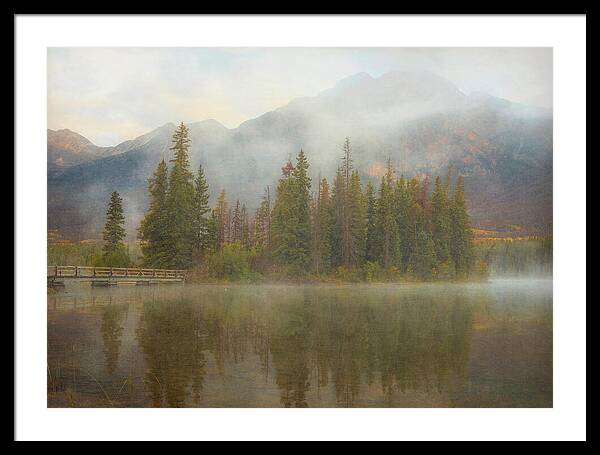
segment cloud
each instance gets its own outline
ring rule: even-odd
[[[48,127],[52,129],[69,128],[82,134],[99,145],[111,145],[142,134],[167,122],[193,122],[212,118],[232,128],[247,120],[279,107],[298,97],[313,96],[345,77],[363,71],[375,77],[392,70],[411,68],[427,69],[449,79],[465,92],[483,91],[518,102],[546,107],[552,107],[552,50],[547,48],[187,48],[48,48]]]

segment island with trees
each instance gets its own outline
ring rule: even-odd
[[[161,161],[148,181],[149,206],[136,232],[142,254],[133,262],[125,242],[123,201],[116,191],[111,194],[104,227],[102,252],[87,253],[84,262],[117,267],[136,265],[152,268],[187,269],[191,280],[201,282],[235,281],[354,282],[383,282],[484,279],[489,273],[489,257],[496,245],[477,247],[467,211],[463,178],[459,176],[453,181],[451,166],[444,178],[438,176],[431,182],[428,176],[422,178],[397,176],[390,159],[377,187],[370,182],[363,186],[358,169],[353,166],[351,143],[347,137],[343,145],[343,156],[332,180],[320,176],[314,183],[309,176],[309,162],[303,150],[285,163],[275,191],[268,187],[253,214],[239,201],[228,201],[225,190],[219,193],[214,208],[209,205],[210,194],[204,169],[201,165],[194,174],[189,163],[189,130],[182,122],[173,135],[170,162]],[[542,254],[549,252],[546,244]]]

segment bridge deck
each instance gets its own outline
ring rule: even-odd
[[[180,282],[185,280],[187,270],[131,268],[108,267],[72,266],[47,266],[47,280],[52,281],[67,279],[77,279],[81,281],[106,281],[123,282],[127,281],[136,282]]]

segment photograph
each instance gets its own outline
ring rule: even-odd
[[[14,441],[586,441],[586,15],[408,15],[14,14]]]
[[[49,48],[48,53],[48,407],[552,407],[552,49],[543,48],[218,48]]]

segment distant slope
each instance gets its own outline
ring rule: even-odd
[[[341,157],[341,145],[346,135],[351,137],[355,163],[365,182],[369,179],[378,182],[386,159],[391,158],[397,169],[407,175],[445,174],[448,164],[452,164],[455,174],[465,175],[469,209],[475,225],[484,228],[508,229],[517,225],[532,232],[547,230],[552,221],[552,112],[520,105],[481,93],[466,96],[450,82],[431,73],[393,72],[375,79],[364,73],[347,78],[317,96],[297,99],[287,105],[241,124],[238,128],[228,129],[213,120],[189,124],[191,135],[191,162],[194,169],[201,163],[205,168],[213,200],[223,187],[231,200],[239,199],[254,208],[267,185],[275,187],[283,162],[303,148],[309,158],[312,178],[332,177]],[[48,224],[72,238],[97,237],[101,231],[107,197],[113,189],[123,193],[130,232],[134,232],[146,207],[146,183],[159,160],[171,158],[170,137],[176,125],[169,123],[147,134],[107,150],[112,156],[76,164],[59,174],[49,175]]]
[[[68,129],[55,130],[47,129],[47,149],[48,169],[49,173],[53,174],[72,166],[104,157],[106,157],[119,152],[113,147],[101,147],[97,146],[83,136]]]

